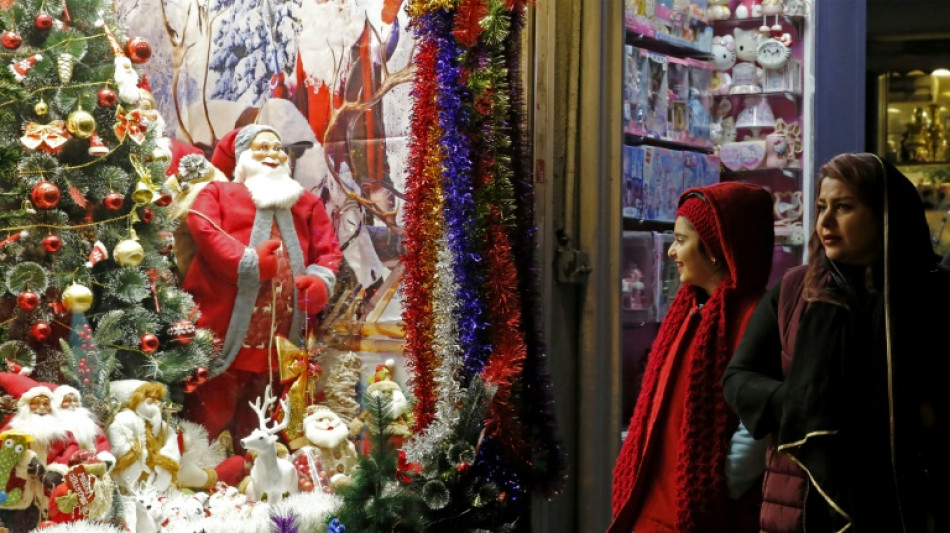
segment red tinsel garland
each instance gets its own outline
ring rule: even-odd
[[[404,351],[411,374],[410,382],[416,399],[414,410],[414,432],[421,432],[431,423],[435,408],[434,371],[437,363],[434,351],[433,287],[436,279],[436,244],[442,232],[441,214],[440,159],[438,121],[438,112],[435,98],[436,90],[436,51],[434,41],[423,36],[415,57],[416,71],[413,90],[414,102],[411,123],[411,137],[404,209],[405,249],[402,260],[405,269],[402,282],[404,331],[406,336]]]
[[[488,12],[488,6],[486,0],[465,0],[457,8],[454,18],[454,24],[453,34],[458,42],[463,45],[470,48],[476,44],[483,30],[481,22]]]
[[[489,434],[506,449],[513,452],[529,453],[523,434],[523,425],[516,415],[517,409],[510,401],[511,391],[515,380],[521,376],[526,353],[526,345],[522,328],[521,313],[522,304],[519,292],[519,279],[509,238],[502,223],[500,209],[496,206],[492,206],[486,234],[487,248],[485,252],[489,274],[486,280],[487,300],[491,323],[493,351],[482,373],[483,380],[497,387],[486,423]]]

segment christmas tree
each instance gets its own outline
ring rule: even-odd
[[[203,378],[212,348],[210,336],[194,329],[195,311],[193,300],[176,286],[170,263],[172,219],[164,211],[172,197],[160,190],[169,157],[154,101],[134,67],[147,61],[152,51],[144,39],[125,36],[106,19],[112,10],[105,0],[73,0],[50,2],[43,0],[0,0],[2,39],[0,78],[0,295],[0,353],[11,372],[32,368],[35,379],[72,384],[91,397],[106,399],[110,379],[133,378],[164,382],[172,392],[181,392],[181,384]]]

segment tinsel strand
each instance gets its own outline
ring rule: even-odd
[[[515,222],[517,226],[512,236],[512,245],[521,252],[516,257],[522,300],[522,324],[524,329],[527,352],[520,382],[522,404],[521,421],[531,433],[535,453],[533,486],[546,496],[551,497],[563,487],[566,473],[566,454],[560,438],[554,407],[553,386],[547,366],[547,349],[543,339],[542,324],[540,277],[537,264],[537,228],[535,224],[534,204],[535,199],[530,147],[527,134],[521,64],[521,37],[525,21],[526,1],[515,0],[512,6],[511,24],[506,46],[510,122],[513,153],[511,160],[513,175]]]
[[[489,12],[494,21],[486,21],[484,37],[473,52],[474,66],[485,80],[481,83],[470,83],[476,116],[480,122],[479,135],[475,135],[481,157],[474,159],[478,208],[481,224],[487,228],[485,254],[488,273],[485,286],[491,328],[492,354],[482,373],[483,379],[497,388],[486,424],[490,436],[500,443],[509,455],[509,459],[523,465],[530,455],[525,449],[522,426],[516,417],[517,407],[510,402],[512,386],[521,373],[526,350],[521,325],[521,301],[518,292],[518,275],[508,235],[503,224],[502,207],[512,205],[511,170],[509,163],[511,156],[510,129],[508,123],[508,97],[503,45],[505,41],[497,36],[508,32],[509,15],[500,0],[492,0]]]
[[[480,231],[476,224],[475,201],[473,194],[469,145],[465,133],[468,121],[463,103],[468,96],[458,61],[460,50],[452,34],[452,13],[436,12],[434,16],[433,36],[437,43],[438,58],[436,72],[439,89],[439,123],[442,135],[440,145],[444,155],[442,179],[443,189],[445,230],[449,245],[454,255],[454,272],[458,290],[458,329],[465,362],[463,384],[481,371],[487,359],[490,348],[486,341],[485,305],[481,293],[483,284],[482,259],[478,244]]]
[[[409,462],[421,463],[427,468],[438,470],[439,458],[443,452],[445,443],[452,441],[452,434],[459,421],[459,407],[462,403],[464,395],[456,379],[463,365],[458,339],[455,316],[455,293],[456,289],[452,273],[452,255],[443,236],[437,244],[437,273],[433,295],[435,326],[434,348],[437,359],[442,361],[436,370],[434,378],[436,390],[436,408],[432,423],[421,433],[417,434],[404,446]]]
[[[409,169],[406,185],[406,201],[404,206],[405,252],[401,260],[405,269],[401,288],[404,300],[403,315],[406,338],[404,349],[408,366],[412,369],[410,381],[416,400],[414,416],[417,431],[425,428],[431,420],[435,406],[432,377],[435,360],[433,349],[434,324],[433,319],[432,285],[435,278],[435,242],[442,233],[440,191],[441,152],[438,145],[439,136],[435,76],[437,42],[429,37],[428,22],[432,15],[427,15],[418,20],[421,42],[415,58],[417,70],[412,91],[414,98],[411,126]]]

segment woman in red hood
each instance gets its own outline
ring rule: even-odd
[[[676,262],[682,284],[653,345],[627,436],[613,474],[613,522],[608,532],[732,532],[757,531],[757,490],[747,490],[753,485],[730,475],[749,450],[747,435],[723,398],[720,380],[750,315],[763,294],[769,274],[774,241],[771,194],[759,187],[740,183],[724,183],[686,191],[680,199],[669,256]],[[761,456],[752,460],[754,480],[765,466]],[[733,500],[744,492],[747,497]]]

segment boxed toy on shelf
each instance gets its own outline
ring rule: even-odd
[[[625,231],[623,235],[623,254],[624,262],[622,267],[621,288],[621,308],[633,321],[646,322],[656,320],[656,314],[657,260],[654,233],[647,231]]]
[[[665,233],[655,232],[654,237],[654,248],[656,255],[657,278],[656,289],[656,321],[662,321],[666,314],[681,284],[679,274],[675,262],[667,253],[674,240],[672,233],[664,232]]]
[[[643,201],[644,190],[643,186],[644,152],[644,147],[625,145],[623,149],[623,181],[622,216],[638,219],[644,218]]]

